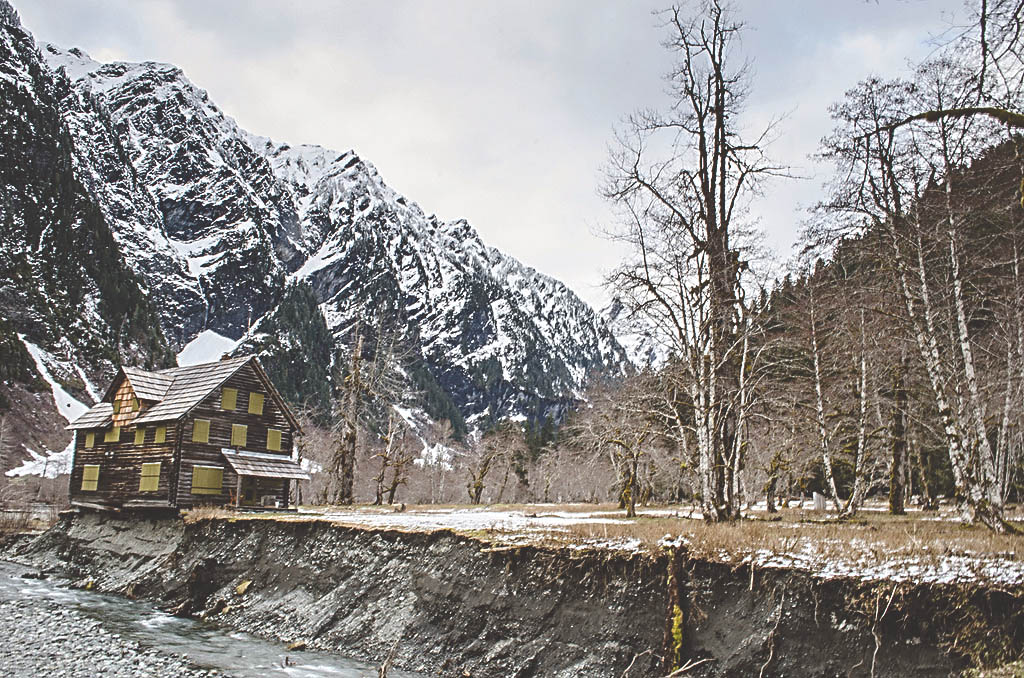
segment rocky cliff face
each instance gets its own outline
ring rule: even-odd
[[[169,364],[173,359],[162,332],[148,283],[126,264],[116,225],[99,191],[119,192],[120,186],[101,187],[86,170],[88,162],[76,144],[76,129],[85,122],[102,129],[105,118],[78,98],[68,79],[55,75],[42,60],[31,35],[21,26],[12,7],[0,1],[0,416],[0,456],[7,460],[25,453],[11,444],[11,435],[29,449],[41,450],[52,445],[54,423],[36,423],[32,391],[48,394],[37,363],[29,354],[29,346],[44,346],[51,361],[47,371],[80,394],[86,394],[89,378],[97,378],[104,369],[121,362],[154,366]],[[98,157],[112,152],[109,146],[94,149]],[[130,173],[113,179],[130,186]],[[41,406],[55,414],[51,400]]]
[[[485,245],[468,222],[442,222],[388,187],[374,167],[355,153],[279,143],[245,132],[175,66],[157,63],[98,63],[80,50],[35,44],[6,0],[0,0],[0,45],[2,213],[2,304],[8,337],[27,334],[41,348],[57,382],[88,404],[88,382],[74,376],[81,370],[100,384],[120,362],[160,363],[206,329],[261,351],[266,363],[295,362],[294,351],[280,354],[281,303],[289,286],[310,287],[315,301],[330,338],[309,355],[330,357],[315,373],[322,375],[349,346],[355,326],[385,328],[411,349],[411,367],[444,408],[485,425],[504,416],[557,416],[596,373],[619,373],[629,366],[626,355],[603,320],[564,285]],[[320,384],[310,390],[319,402],[329,390]]]
[[[195,522],[65,514],[52,530],[4,556],[73,578],[74,583],[158,603],[161,607],[269,637],[379,662],[398,640],[396,666],[432,675],[488,677],[526,676],[664,676],[687,665],[686,676],[949,676],[980,662],[997,664],[1019,658],[1024,648],[1020,621],[1020,591],[996,587],[877,582],[825,577],[787,568],[760,568],[688,558],[685,550],[655,553],[622,549],[500,545],[442,530],[429,533],[369,530],[310,520],[218,519]]]

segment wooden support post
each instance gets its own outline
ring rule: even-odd
[[[236,488],[235,507],[239,508],[241,504],[242,488],[242,474],[236,474]]]

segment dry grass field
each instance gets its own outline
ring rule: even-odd
[[[693,557],[757,568],[794,568],[811,571],[826,577],[848,576],[872,580],[934,582],[939,583],[976,582],[1000,586],[1024,586],[1024,536],[993,533],[984,527],[962,524],[948,508],[940,512],[909,511],[905,516],[890,516],[880,505],[870,506],[852,519],[838,520],[828,514],[799,508],[782,509],[774,514],[751,509],[746,519],[733,523],[709,524],[696,517],[689,506],[645,507],[631,520],[613,505],[573,504],[530,504],[524,505],[469,506],[343,507],[302,507],[298,513],[256,513],[240,515],[224,509],[198,509],[185,514],[188,522],[208,518],[265,519],[293,521],[322,520],[369,529],[394,529],[410,531],[449,530],[484,540],[491,546],[514,548],[528,544],[570,548],[651,551],[678,546],[685,547]],[[1024,530],[1018,507],[1014,524]]]

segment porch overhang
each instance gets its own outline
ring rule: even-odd
[[[221,452],[232,469],[240,476],[302,480],[307,480],[311,478],[310,474],[302,468],[300,464],[286,456],[232,449],[222,448]]]

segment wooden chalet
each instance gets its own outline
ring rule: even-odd
[[[152,372],[123,366],[100,401],[66,428],[76,431],[70,485],[71,505],[97,509],[178,509],[201,505],[227,505],[237,507],[288,508],[291,480],[309,479],[293,451],[294,435],[299,432],[299,425],[254,355]]]

